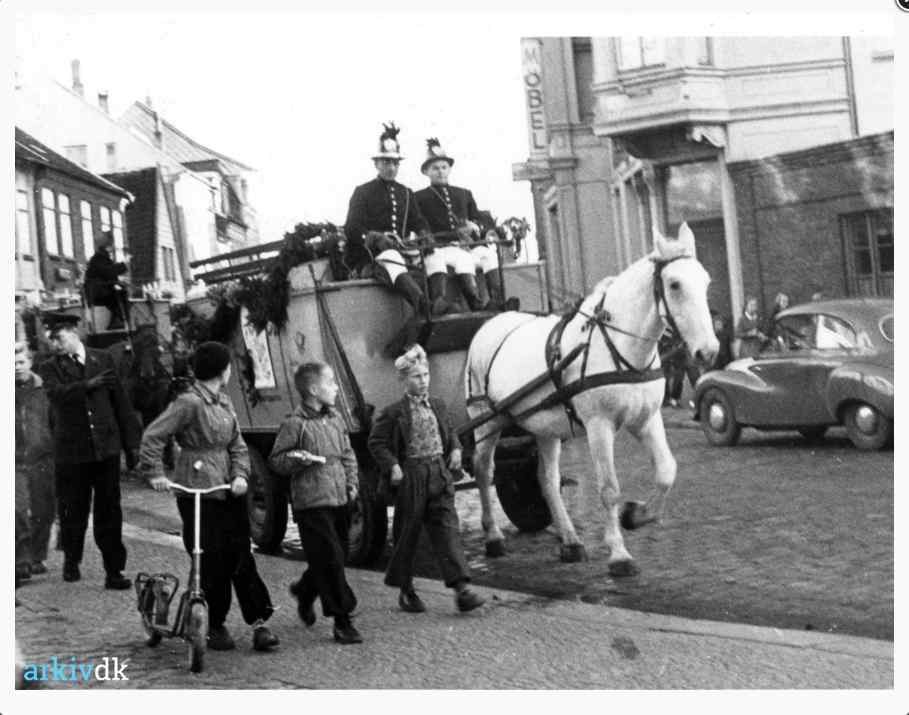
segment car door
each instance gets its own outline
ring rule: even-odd
[[[776,321],[774,333],[775,341],[757,356],[750,370],[762,383],[761,387],[753,392],[747,406],[742,411],[743,421],[758,426],[787,426],[813,423],[804,421],[808,416],[817,412],[817,397],[809,392],[814,372],[816,330],[813,315],[798,314],[787,316]]]
[[[804,422],[799,424],[817,424],[834,422],[836,417],[829,412],[825,398],[829,379],[831,372],[848,361],[852,360],[861,349],[857,334],[852,325],[837,316],[820,313],[814,316],[815,329],[814,346],[811,351],[811,359],[805,365],[805,391],[806,399],[803,408]]]

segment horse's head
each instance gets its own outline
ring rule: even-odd
[[[658,309],[666,313],[668,322],[677,330],[695,359],[706,364],[712,363],[719,349],[719,344],[713,329],[713,324],[708,305],[707,290],[711,279],[696,257],[695,238],[687,223],[682,223],[676,240],[668,240],[654,229],[654,251],[652,256],[655,266],[655,292],[659,302]]]

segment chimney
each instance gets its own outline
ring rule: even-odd
[[[80,78],[80,62],[77,58],[71,61],[72,79],[72,90],[81,96],[84,96],[84,87]]]
[[[110,114],[109,105],[109,94],[106,90],[98,92],[98,103],[100,108],[106,113]]]

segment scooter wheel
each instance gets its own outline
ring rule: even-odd
[[[188,648],[189,668],[192,673],[200,673],[203,669],[207,643],[208,627],[208,613],[206,605],[202,603],[193,603],[190,609],[184,636],[188,642]]]

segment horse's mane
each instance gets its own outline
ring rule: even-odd
[[[664,254],[658,255],[655,249],[631,264],[620,274],[607,276],[599,281],[588,296],[584,299],[582,304],[585,310],[589,310],[608,294],[610,288],[622,278],[635,275],[646,266],[648,272],[652,271],[653,264],[658,260],[669,260],[692,255],[681,241],[671,240],[664,243]]]

